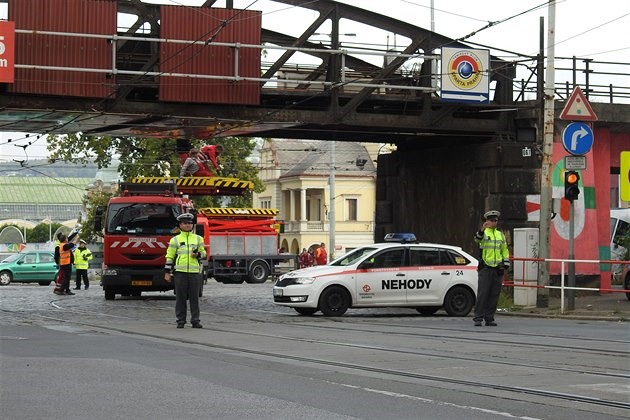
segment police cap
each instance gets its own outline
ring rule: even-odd
[[[188,213],[184,213],[180,215],[177,218],[178,223],[187,222],[193,223],[194,219],[194,217],[192,214]]]
[[[491,210],[484,213],[484,218],[487,219],[497,219],[499,218],[501,214],[499,211],[495,210]]]

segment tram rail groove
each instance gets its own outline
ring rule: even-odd
[[[592,405],[630,410],[630,402],[612,400],[577,394],[549,391],[534,388],[505,385],[410,372],[364,365],[275,352],[263,351],[256,349],[212,343],[206,343],[196,340],[181,338],[170,338],[147,332],[130,331],[122,328],[83,321],[65,319],[47,315],[36,315],[49,321],[73,324],[102,331],[160,340],[169,343],[179,343],[198,346],[205,348],[248,354],[279,360],[290,360],[298,362],[330,367],[347,369],[352,371],[377,373],[394,377],[402,377],[445,384],[459,385],[467,387],[491,389],[504,392],[529,395],[560,400],[567,400]],[[256,333],[257,335],[289,340],[367,349],[388,352],[401,353],[400,349],[390,349],[374,346],[368,346],[311,339]],[[575,373],[592,375],[604,377],[613,377],[630,378],[630,375],[605,372],[583,371],[576,371],[569,369],[551,368]],[[489,362],[512,366],[537,368],[549,370],[548,366],[533,366],[497,361]],[[219,328],[207,328],[207,330],[238,334],[253,335],[250,331],[245,332]],[[120,316],[135,321],[142,321],[137,318]],[[3,312],[20,312],[3,310]],[[405,351],[410,355],[414,352]],[[101,314],[91,314],[97,316]]]

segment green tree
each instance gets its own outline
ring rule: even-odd
[[[51,222],[50,225],[46,223],[41,223],[37,225],[32,229],[27,229],[27,241],[30,243],[44,243],[49,241],[51,233],[53,235],[62,225],[56,222]],[[54,243],[55,239],[53,236],[52,240]]]
[[[168,176],[172,173],[171,168],[178,171],[180,166],[179,157],[176,151],[176,141],[172,139],[164,139],[101,137],[87,136],[80,134],[71,134],[62,136],[48,135],[48,149],[50,153],[49,161],[59,160],[76,163],[95,163],[99,169],[109,167],[112,163],[113,158],[117,157],[120,163],[118,169],[123,179],[129,179],[140,176]]]
[[[53,221],[50,225],[46,223],[41,223],[32,228],[24,228],[15,224],[6,224],[0,226],[0,231],[2,231],[5,227],[12,226],[16,227],[22,234],[22,235],[26,234],[26,239],[27,243],[45,243],[49,241],[50,235],[54,233],[62,224]],[[53,243],[56,238],[52,238]]]
[[[105,206],[113,194],[102,191],[89,191],[83,199],[83,204],[86,208],[87,218],[82,224],[81,234],[81,238],[88,242],[94,242],[97,237],[102,237],[102,231],[94,231],[94,224],[96,216],[96,208]]]
[[[259,192],[264,191],[264,186],[258,175],[257,167],[247,160],[255,148],[255,142],[245,137],[231,137],[214,139],[210,142],[203,140],[188,140],[118,137],[102,137],[86,136],[80,133],[67,135],[49,135],[48,140],[48,149],[50,153],[49,161],[61,160],[76,163],[95,163],[99,169],[110,167],[115,156],[120,161],[119,171],[123,179],[145,176],[177,176],[181,167],[178,151],[211,143],[224,146],[220,157],[223,167],[217,175],[251,181],[254,183],[254,191]],[[252,192],[248,192],[242,196],[220,197],[192,197],[196,207],[252,207]],[[83,224],[82,237],[93,239],[102,233],[93,231],[94,213],[97,206],[104,205],[109,197],[105,194],[88,194],[84,201],[87,211],[87,219]]]

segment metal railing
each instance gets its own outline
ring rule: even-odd
[[[101,34],[74,33],[25,29],[16,29],[16,33],[69,37],[97,38],[107,40],[111,45],[112,68],[83,68],[15,63],[16,68],[95,73],[149,77],[173,77],[191,79],[207,79],[234,82],[247,81],[260,83],[266,89],[278,89],[282,87],[298,87],[307,85],[317,90],[347,87],[351,89],[374,88],[373,94],[406,95],[412,92],[438,93],[441,87],[419,86],[416,79],[418,63],[429,60],[437,60],[439,69],[440,55],[409,54],[388,50],[341,49],[294,47],[264,44],[258,45],[253,44],[214,42],[208,43],[204,40],[183,40],[149,37]],[[161,71],[124,70],[117,67],[118,41],[180,44],[184,46],[195,45],[202,48],[209,45],[232,48],[233,53],[233,73],[229,75],[195,74]],[[601,62],[588,58],[571,57],[567,58],[556,58],[556,81],[555,92],[558,99],[563,100],[569,96],[574,86],[579,85],[589,100],[602,99],[611,103],[630,103],[630,63]],[[330,81],[321,76],[306,80],[301,71],[316,72],[314,63],[286,63],[269,78],[241,76],[239,52],[243,49],[256,49],[261,52],[271,50],[285,52],[290,51],[322,56],[338,55],[341,63],[337,80]],[[515,102],[536,100],[538,90],[535,59],[531,57],[517,57],[510,61],[505,61],[506,66],[515,66],[517,77],[513,80],[514,98]],[[369,56],[375,57],[385,62],[397,57],[404,57],[404,61],[390,78],[373,82],[371,73],[349,68],[346,63],[349,56],[362,60]],[[261,66],[261,75],[271,66],[263,62]],[[490,92],[495,90],[491,83]],[[430,76],[439,78],[438,74]]]
[[[615,103],[630,103],[630,63],[603,61],[598,61],[588,58],[574,57],[556,57],[555,61],[556,81],[554,90],[556,99],[561,100],[567,100],[573,91],[575,86],[580,86],[589,101]],[[515,101],[536,99],[538,90],[536,73],[537,75],[537,67],[520,62],[517,65],[517,75],[522,76],[520,80],[514,79]]]
[[[554,259],[511,257],[512,262],[522,262],[522,271],[520,274],[514,271],[512,280],[503,280],[503,286],[524,288],[541,289],[549,289],[560,290],[561,310],[561,314],[565,313],[565,290],[584,291],[611,293],[630,293],[630,290],[610,287],[596,287],[586,287],[566,286],[566,280],[568,273],[568,263],[583,264],[622,264],[630,266],[630,261],[608,260],[589,260],[567,259]],[[525,263],[537,264],[545,262],[554,263],[560,263],[560,285],[556,286],[552,285],[540,285],[537,279],[527,279]]]

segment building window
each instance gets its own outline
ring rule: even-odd
[[[261,199],[260,203],[261,208],[263,208],[267,209],[271,208],[271,200],[269,199]]]
[[[352,198],[350,199],[346,199],[346,220],[349,221],[357,221],[357,200],[356,198]]]

